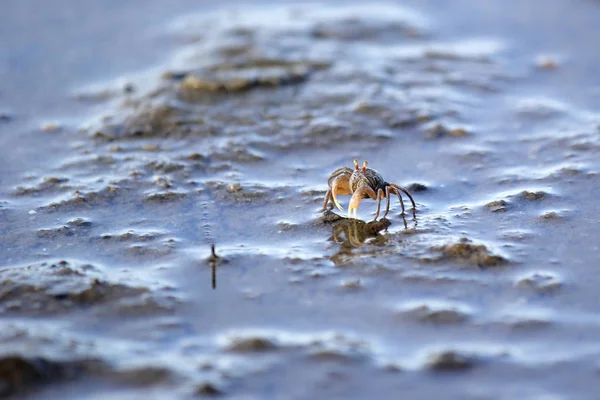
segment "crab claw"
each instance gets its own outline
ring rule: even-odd
[[[337,199],[337,194],[343,194],[341,195],[349,194],[348,179],[346,176],[340,176],[333,181],[331,191],[332,198],[335,205],[340,211],[344,211],[343,207],[340,204]]]
[[[349,205],[348,213],[348,217],[351,218],[351,214],[352,210],[353,212],[355,220],[357,216],[357,210],[361,200],[364,198],[370,197],[371,199],[378,200],[377,196],[374,190],[366,185],[359,188],[352,195]]]
[[[344,211],[343,207],[340,204],[337,199],[336,194],[336,190],[335,187],[332,191],[332,198],[336,206],[340,211]]]
[[[357,215],[357,210],[361,200],[363,198],[363,194],[362,191],[358,191],[353,194],[350,201],[348,211],[348,218],[354,218],[356,219]],[[353,213],[353,217],[351,216],[352,212]]]

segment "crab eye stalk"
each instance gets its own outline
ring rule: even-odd
[[[368,166],[368,162],[366,161],[365,160],[362,167],[362,171],[365,172],[366,172],[367,166]]]
[[[356,170],[359,170],[359,167],[358,160],[354,159],[356,160],[353,160],[355,167]]]

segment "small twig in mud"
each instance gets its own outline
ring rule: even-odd
[[[209,259],[209,262],[214,263],[218,262],[220,259],[220,257],[216,255],[215,249],[215,245],[213,244],[211,244],[211,255]]]
[[[218,264],[223,261],[220,257],[216,255],[215,249],[215,245],[211,243],[211,254],[209,258],[208,257],[208,261],[211,267],[212,281],[212,288],[216,290],[216,270],[217,264]]]

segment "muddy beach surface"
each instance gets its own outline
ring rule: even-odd
[[[600,389],[599,245],[600,97],[599,69],[600,3],[593,1],[468,1],[313,5],[292,3],[201,6],[190,1],[127,3],[105,0],[86,6],[67,0],[56,3],[5,1],[0,19],[0,148],[0,399],[187,399],[208,397],[274,399],[434,398],[465,399],[588,399]],[[363,199],[355,221],[336,210],[321,211],[331,171],[364,159],[389,182],[407,187],[417,202],[416,219],[394,199],[388,217],[372,223],[376,203]],[[350,196],[339,196],[345,209]]]

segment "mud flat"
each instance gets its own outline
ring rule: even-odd
[[[600,115],[593,107],[600,92],[589,65],[599,65],[593,37],[599,37],[600,4],[585,1],[519,2],[488,2],[480,6],[456,0],[442,6],[412,1],[401,7],[390,3],[329,5],[283,4],[229,5],[202,10],[181,0],[169,11],[153,3],[139,20],[128,6],[118,6],[132,21],[154,21],[141,33],[99,13],[99,27],[108,32],[111,23],[139,40],[139,56],[146,61],[128,69],[126,59],[136,57],[135,45],[115,44],[118,55],[99,44],[96,57],[101,66],[116,58],[121,68],[115,80],[101,80],[78,72],[77,79],[56,75],[64,90],[26,106],[11,82],[0,93],[0,129],[17,144],[0,148],[6,167],[0,173],[0,397],[41,399],[80,398],[429,398],[443,390],[448,398],[584,398],[597,390],[600,320],[597,305],[598,223]],[[407,187],[417,202],[416,218],[394,198],[387,218],[373,221],[375,202],[362,200],[357,221],[336,210],[321,210],[330,172],[364,159],[389,182]],[[20,96],[35,98],[38,89],[24,87]],[[62,112],[38,117],[43,108]],[[22,28],[16,37],[26,40],[29,30]],[[11,56],[26,59],[12,45]],[[11,3],[15,18],[24,11]],[[345,208],[350,198],[339,196]]]

